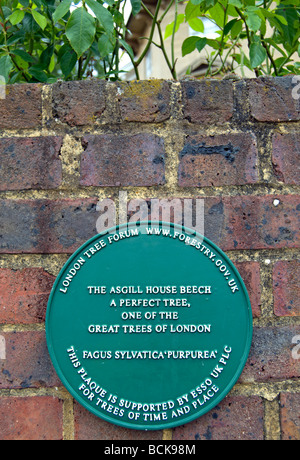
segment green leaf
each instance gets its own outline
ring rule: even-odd
[[[21,10],[15,10],[8,18],[12,25],[16,25],[21,22],[24,18],[25,14],[25,12]]]
[[[256,32],[258,31],[261,25],[261,19],[255,12],[253,13],[249,13],[247,17],[246,18],[246,22],[248,26],[251,31]]]
[[[207,39],[207,45],[208,45],[214,49],[219,51],[220,49],[220,44],[218,40],[216,39]]]
[[[125,49],[128,54],[131,58],[133,61],[134,59],[134,53],[130,45],[124,40],[119,38],[120,39],[118,39],[123,48]]]
[[[91,9],[94,13],[103,28],[108,35],[112,35],[114,30],[114,22],[112,14],[104,7],[94,0],[86,0],[86,3]]]
[[[28,72],[33,78],[39,82],[46,83],[48,79],[48,78],[47,74],[43,71],[42,71],[38,68],[33,68],[33,67],[29,69]]]
[[[112,42],[106,34],[102,34],[98,41],[98,48],[100,53],[100,57],[104,58],[105,57],[112,53],[114,51],[115,43],[112,43]]]
[[[294,45],[294,40],[297,40],[297,29],[299,26],[299,17],[297,11],[292,4],[288,5],[284,5],[280,4],[276,10],[276,15],[279,15],[286,19],[288,25],[280,24],[280,25],[283,32],[284,40],[287,41],[290,46]],[[295,28],[295,24],[297,25]]]
[[[201,5],[199,4],[205,3],[205,0],[191,0],[191,3],[196,6]]]
[[[54,53],[54,45],[48,45],[42,53],[41,53],[39,61],[39,67],[41,70],[45,70],[49,68],[52,57]]]
[[[72,2],[72,0],[63,0],[58,6],[55,11],[53,15],[53,22],[55,23],[59,21],[61,19],[69,12]]]
[[[8,83],[9,77],[9,75],[14,66],[13,65],[12,61],[9,55],[5,55],[0,57],[0,76],[4,78],[6,82],[7,83]]]
[[[201,19],[199,18],[193,18],[188,21],[189,26],[193,29],[192,30],[202,33],[204,32],[204,25]]]
[[[185,9],[185,21],[189,21],[189,20],[199,16],[201,15],[200,9],[199,5],[195,5],[190,1],[189,1]]]
[[[228,0],[228,4],[231,5],[232,5],[239,8],[243,8],[243,5],[241,1],[239,0]]]
[[[19,0],[19,3],[24,6],[27,7],[29,6],[29,0]]]
[[[135,16],[141,9],[141,0],[130,0],[131,2],[132,10],[132,14]]]
[[[239,20],[232,26],[231,31],[231,38],[235,39],[241,32],[243,27],[243,22],[240,20]]]
[[[77,55],[73,49],[71,47],[67,46],[64,53],[62,54],[60,62],[60,66],[63,73],[66,79],[69,76],[75,66],[77,62]]]
[[[41,28],[43,30],[45,29],[47,25],[47,21],[46,17],[45,17],[39,13],[35,10],[32,10],[32,13],[33,17],[36,22]]]
[[[300,69],[300,62],[296,62],[294,65],[294,69],[297,71],[299,71]]]
[[[216,23],[221,29],[223,29],[224,21],[224,14],[225,14],[223,6],[219,3],[215,3],[217,4],[211,8],[210,7],[209,14],[210,16]]]
[[[199,40],[199,37],[193,36],[184,40],[184,41],[182,44],[182,57],[183,57],[188,54],[189,54],[195,50],[196,49],[196,45]]]
[[[174,26],[174,20],[173,22],[167,25],[165,31],[164,40],[173,34]],[[183,14],[179,14],[177,17],[175,30],[175,34],[177,32],[180,26],[184,21],[185,19],[185,15]]]
[[[267,56],[266,50],[265,49],[261,44],[257,43],[252,43],[250,46],[250,63],[252,68],[256,68],[258,67],[263,63]]]
[[[206,46],[207,42],[207,41],[206,37],[202,38],[201,38],[197,41],[196,46],[197,49],[200,53],[205,46]]]
[[[36,21],[34,19],[32,15],[33,14],[26,13],[24,17],[22,25],[23,25],[23,32],[33,35],[40,30],[40,28]]]
[[[287,19],[283,16],[279,14],[278,15],[276,14],[273,16],[278,19],[282,24],[288,26],[288,24]]]
[[[297,51],[300,58],[300,45],[299,43],[298,50],[299,51]]]
[[[74,10],[71,15],[67,24],[66,31],[66,35],[72,47],[77,54],[79,59],[83,54],[92,44],[94,40],[96,31],[94,18],[86,11],[84,7],[81,7]]]
[[[28,53],[22,50],[17,49],[13,51],[12,54],[20,57],[26,62],[33,63],[35,62],[34,58]]]
[[[237,19],[235,18],[233,19],[226,24],[224,28],[224,34],[225,36],[230,32],[234,25],[237,21]]]

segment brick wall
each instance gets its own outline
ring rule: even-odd
[[[0,439],[208,440],[221,439],[300,439],[300,351],[297,346],[300,341],[299,264],[300,156],[300,100],[292,97],[292,78],[286,77],[234,81],[228,80],[210,80],[173,82],[156,80],[127,83],[108,83],[97,81],[59,83],[52,86],[24,85],[7,87],[6,99],[0,102]],[[128,192],[128,200],[135,198],[205,198],[205,235],[223,249],[237,266],[248,288],[253,310],[254,334],[249,359],[239,381],[219,406],[194,422],[174,429],[154,432],[138,432],[111,425],[95,417],[76,403],[62,386],[51,364],[46,346],[44,322],[48,296],[56,276],[71,253],[96,233],[97,202],[105,198],[118,199],[120,190]]]

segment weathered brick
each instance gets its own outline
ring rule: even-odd
[[[20,270],[13,270],[4,268],[0,270],[0,324],[21,324],[40,323],[45,321],[45,317],[48,299],[52,287],[56,277],[49,274],[42,268],[27,268]]]
[[[160,185],[165,183],[165,152],[163,139],[154,134],[139,134],[131,136],[123,135],[117,136],[109,135],[89,136],[85,136],[82,141],[85,150],[81,159],[81,173],[80,184],[87,186],[145,186]]]
[[[74,408],[74,418],[75,440],[93,440],[116,441],[121,441],[160,440],[162,439],[162,431],[145,431],[133,430],[125,428],[109,423],[94,415],[85,409],[75,401]]]
[[[118,96],[121,118],[123,121],[138,122],[161,122],[167,120],[170,116],[170,82],[162,80],[147,80],[145,81],[121,82],[117,84],[118,90]]]
[[[246,196],[196,197],[194,199],[204,200],[204,235],[225,251],[229,251],[237,249],[278,249],[287,247],[294,248],[299,248],[299,209],[300,201],[299,196],[293,195],[276,196],[270,195],[263,196]],[[151,205],[155,201],[147,200],[151,220],[166,220],[180,224],[185,223],[184,200],[180,198],[173,198],[161,200],[155,199],[158,203]],[[133,207],[127,218],[132,218]],[[194,216],[198,221],[203,216]]]
[[[294,359],[292,351],[295,345],[292,342],[293,337],[300,334],[300,326],[292,326],[274,327],[254,327],[252,344],[248,360],[239,380],[242,383],[249,383],[254,381],[259,382],[269,382],[279,380],[291,379],[300,377],[300,370],[299,361]]]
[[[96,207],[97,199],[88,198],[90,199],[79,199],[73,200],[69,199],[57,200],[4,200],[0,201],[0,213],[1,217],[0,226],[0,253],[72,253],[88,239],[96,234],[96,224],[97,218]]]
[[[300,267],[299,260],[294,260],[292,261],[280,261],[275,264],[273,272],[274,309],[275,316],[300,316],[300,287],[299,283],[300,275]]]
[[[244,282],[249,295],[252,311],[253,317],[259,317],[261,313],[261,303],[260,270],[260,264],[257,262],[238,262],[234,264],[239,272]]]
[[[211,124],[219,124],[229,121],[233,115],[233,89],[232,82],[229,80],[217,81],[219,80],[204,80],[202,81],[186,81],[182,82],[183,102],[184,117],[192,123]]]
[[[217,197],[205,198],[205,235],[212,240],[224,250],[244,249],[287,248],[285,247],[295,248],[299,247],[299,210],[300,200],[299,196],[276,196],[267,195],[263,196],[249,196]]]
[[[298,185],[300,184],[300,133],[275,133],[272,138],[272,159],[274,175],[280,182],[284,182],[285,184]]]
[[[258,181],[258,155],[255,135],[248,133],[240,133],[236,134],[228,134],[208,136],[187,136],[184,148],[180,153],[179,176],[179,186],[194,186],[198,187],[211,186],[236,185],[250,184]]]
[[[282,440],[300,440],[300,393],[281,393],[280,398],[280,420],[281,424]]]
[[[8,85],[6,88],[6,99],[0,99],[0,129],[30,129],[40,127],[42,124],[42,84],[17,84],[15,85]]]
[[[24,332],[1,332],[1,336],[5,339],[6,359],[0,360],[0,389],[49,387],[61,385],[50,360],[46,342],[45,333],[41,331],[28,331]]]
[[[0,440],[26,440],[63,440],[63,402],[57,398],[46,396],[35,396],[33,397],[0,397]]]
[[[62,184],[62,167],[59,155],[63,140],[62,137],[39,137],[31,138],[27,138],[8,138],[0,139],[0,160],[1,164],[0,171],[0,191],[10,190],[33,189],[51,189],[56,188]]]
[[[286,76],[284,77],[265,77],[257,79],[249,79],[248,83],[249,93],[249,98],[251,114],[256,120],[261,121],[277,122],[284,121],[293,121],[300,120],[300,99],[296,99],[292,97],[292,92],[294,85],[292,81],[293,76]]]
[[[53,90],[52,113],[53,117],[63,123],[66,123],[71,126],[77,126],[90,125],[94,124],[97,119],[101,117],[105,109],[106,104],[105,99],[105,82],[97,80],[84,80],[86,81],[60,82],[53,85]]]
[[[198,200],[204,200],[204,235],[225,251],[233,250],[266,249],[295,248],[299,247],[299,212],[300,200],[299,196],[293,195],[277,196],[268,195],[264,196],[246,196],[194,197]],[[188,226],[185,221],[184,206],[184,199],[174,197],[167,199],[146,199],[149,212],[148,218],[154,220],[165,220]],[[132,205],[127,219],[133,218],[134,208]],[[199,222],[202,216],[194,216]]]
[[[264,440],[264,427],[263,422],[264,410],[262,398],[255,396],[245,397],[247,396],[227,396],[220,404],[216,406],[209,412],[198,419],[183,426],[177,427],[173,430],[173,441],[198,440]]]

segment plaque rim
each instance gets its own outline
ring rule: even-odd
[[[244,368],[249,356],[253,335],[253,314],[248,292],[244,282],[240,274],[232,260],[226,255],[224,251],[208,238],[200,233],[185,226],[171,222],[161,221],[140,221],[138,226],[136,222],[131,222],[117,225],[95,235],[86,241],[69,257],[60,270],[56,278],[50,293],[47,305],[45,324],[46,343],[52,364],[58,377],[65,388],[76,401],[87,410],[99,418],[104,421],[124,428],[141,431],[156,431],[178,427],[196,420],[212,410],[215,407],[227,396],[234,386],[239,378]],[[208,402],[204,408],[180,421],[169,422],[155,425],[155,426],[149,424],[142,426],[137,423],[114,419],[104,413],[98,411],[86,402],[68,381],[58,363],[50,335],[50,313],[53,296],[64,272],[66,268],[72,260],[88,246],[100,237],[112,232],[116,232],[124,228],[155,225],[162,226],[166,225],[169,227],[177,228],[182,233],[190,233],[206,242],[217,251],[232,268],[241,285],[245,299],[248,316],[247,338],[245,344],[244,351],[236,371],[233,375],[228,383],[212,401]]]

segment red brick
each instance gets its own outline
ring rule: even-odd
[[[260,281],[261,283],[260,276],[260,264],[257,262],[239,262],[234,264],[238,270],[244,282],[248,292],[250,300],[252,311],[253,317],[259,317],[261,314],[261,292]]]
[[[300,287],[299,283],[300,275],[300,267],[299,260],[294,260],[292,261],[280,261],[275,264],[273,272],[274,309],[275,316],[300,316]]]
[[[93,440],[116,441],[121,441],[158,440],[162,440],[162,431],[143,431],[128,429],[109,423],[94,415],[85,409],[75,401],[74,410],[75,440]]]
[[[295,248],[299,247],[299,214],[300,200],[299,196],[275,196],[268,195],[264,196],[249,196],[215,197],[205,198],[205,235],[224,250],[245,249],[266,249]],[[274,200],[278,200],[279,204],[275,207]]]
[[[96,209],[97,198],[73,200],[69,199],[55,200],[0,200],[0,253],[72,253],[88,239],[96,234],[96,224],[98,216]],[[261,196],[205,197],[205,235],[223,250],[248,249],[268,249],[295,248],[299,247],[299,210],[300,201],[297,195],[286,195],[278,196],[269,195]]]
[[[41,268],[26,268],[22,270],[0,269],[0,324],[21,324],[40,323],[45,321],[45,317],[48,299],[55,277],[49,274]]]
[[[80,184],[87,186],[145,186],[160,185],[165,183],[165,166],[164,162],[165,158],[164,143],[160,137],[152,134],[139,134],[131,136],[122,135],[118,136],[111,135],[85,136],[82,142],[85,149],[81,159],[81,175]]]
[[[198,419],[183,426],[177,427],[173,430],[173,441],[198,440],[264,440],[264,430],[263,421],[264,411],[263,402],[261,398],[257,396],[245,397],[247,396],[227,396],[220,404],[216,406],[209,412]]]
[[[63,402],[56,398],[48,396],[37,396],[33,397],[0,397],[0,440],[63,440]]]
[[[257,150],[256,139],[253,134],[245,133],[238,133],[238,134],[203,136],[188,136],[183,149],[180,154],[179,175],[179,186],[194,186],[199,187],[210,186],[237,185],[250,184],[258,181]]]
[[[282,440],[300,440],[300,393],[281,393],[280,398],[280,416],[281,426]]]
[[[252,344],[248,360],[239,380],[241,383],[264,382],[270,382],[278,380],[294,379],[300,378],[300,368],[299,361],[295,359],[292,352],[295,345],[292,343],[293,337],[300,334],[300,326],[294,326],[275,327],[268,327],[254,328]]]
[[[299,216],[300,200],[299,196],[293,195],[275,196],[268,195],[264,196],[244,196],[194,197],[198,200],[204,200],[204,235],[225,251],[236,250],[266,249],[295,248],[299,247]],[[155,199],[158,203],[151,205],[151,200],[147,200],[149,211],[149,218],[167,220],[163,216],[169,215],[169,220],[180,224],[184,223],[184,202],[182,198],[174,197],[167,199]],[[159,214],[159,205],[166,214]],[[132,208],[127,218],[132,218],[132,212]],[[197,216],[198,221],[203,216]]]
[[[218,124],[226,122],[232,118],[234,109],[233,104],[233,89],[232,82],[228,80],[219,81],[217,80],[207,80],[209,79],[201,81],[186,81],[181,83],[182,87],[184,108],[184,118],[193,123],[210,124]]]
[[[0,253],[72,253],[86,241],[97,233],[96,228],[96,223],[98,215],[96,209],[97,198],[93,199],[89,199],[41,200],[4,200],[0,201],[0,213],[1,217],[0,226]]]
[[[272,158],[274,175],[280,182],[284,182],[285,184],[300,185],[300,133],[291,133],[285,134],[279,133],[275,133],[272,138]]]
[[[42,123],[42,84],[16,84],[6,86],[6,98],[1,100],[0,101],[0,129],[29,129],[41,127]]]
[[[61,385],[50,360],[49,354],[46,343],[45,332],[37,331],[27,331],[25,332],[1,332],[1,336],[4,338],[5,342],[6,359],[0,359],[0,389],[51,387]]]
[[[105,99],[105,82],[97,80],[84,80],[86,81],[60,82],[53,85],[53,89],[52,114],[54,118],[63,123],[73,126],[93,125],[101,116],[105,109],[106,104]]]
[[[167,120],[170,116],[170,82],[162,80],[150,80],[148,81],[144,81],[122,82],[118,83],[118,97],[121,116],[122,121],[139,122],[161,122]]]
[[[292,91],[295,85],[292,83],[293,76],[287,76],[285,77],[265,77],[257,79],[249,79],[248,83],[249,91],[249,97],[251,114],[256,120],[261,121],[277,122],[284,121],[295,121],[300,120],[300,110],[299,101],[292,97]]]
[[[37,137],[35,138],[8,138],[0,139],[0,160],[1,164],[0,173],[0,191],[28,189],[51,189],[56,188],[62,184],[62,167],[59,155],[63,140],[62,137]]]

